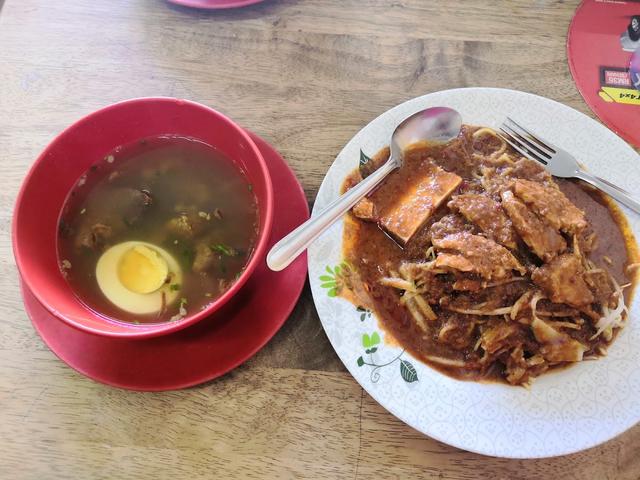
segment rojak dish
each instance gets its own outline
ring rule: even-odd
[[[466,125],[458,137],[445,145],[415,144],[406,151],[404,165],[388,177],[374,192],[357,204],[346,218],[343,241],[346,271],[341,293],[356,304],[374,310],[382,325],[400,345],[435,368],[457,378],[471,380],[500,380],[515,385],[527,385],[536,377],[552,369],[606,355],[608,347],[628,319],[627,307],[632,295],[638,259],[637,245],[622,213],[607,197],[574,181],[553,178],[542,165],[517,154],[492,129]],[[343,188],[349,189],[387,160],[390,151],[386,147],[349,176]]]

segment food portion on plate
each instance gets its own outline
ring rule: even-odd
[[[502,380],[513,385],[528,385],[536,377],[553,368],[606,355],[607,348],[626,321],[639,256],[633,235],[622,213],[613,202],[595,190],[572,181],[554,179],[543,166],[516,153],[490,128],[465,125],[456,139],[446,144],[415,143],[404,152],[405,164],[389,176],[373,193],[358,203],[344,221],[343,250],[350,271],[342,294],[355,304],[374,310],[382,326],[401,346],[431,366],[453,377],[470,380]],[[350,175],[342,186],[345,191],[386,162],[390,149],[384,148]]]
[[[58,254],[61,271],[80,300],[97,313],[117,320],[135,323],[154,323],[178,320],[205,307],[225,292],[239,276],[251,256],[258,233],[258,211],[254,193],[240,167],[213,147],[193,139],[176,136],[156,136],[117,148],[91,167],[79,180],[65,201],[59,222]]]

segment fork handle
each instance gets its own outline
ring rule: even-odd
[[[618,201],[640,214],[640,199],[634,196],[629,192],[621,188],[602,178],[593,175],[582,170],[577,170],[575,176],[575,177],[580,179],[599,189]]]

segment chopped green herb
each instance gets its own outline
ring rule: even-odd
[[[178,291],[180,289],[180,285],[178,284],[171,284],[169,288],[170,288],[171,291]]]
[[[183,296],[180,300],[179,307],[182,308],[188,303],[186,298],[184,297]]]
[[[210,246],[210,249],[215,252],[220,253],[226,256],[233,257],[231,256],[236,256],[238,253],[235,249],[229,246],[219,243],[221,244],[217,244]]]

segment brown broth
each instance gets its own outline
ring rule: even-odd
[[[159,136],[142,140],[116,149],[90,168],[69,194],[61,213],[57,248],[62,270],[74,292],[82,302],[99,314],[121,321],[137,323],[165,322],[180,316],[180,301],[189,315],[204,308],[232,285],[245,267],[254,247],[258,228],[258,218],[256,200],[251,187],[240,168],[215,148],[193,139],[173,136]],[[96,263],[107,247],[126,241],[142,241],[157,245],[171,254],[180,264],[183,277],[179,289],[178,299],[158,313],[141,315],[124,311],[109,301],[101,291],[96,280]],[[97,224],[107,226],[112,230],[106,239],[92,230]]]

